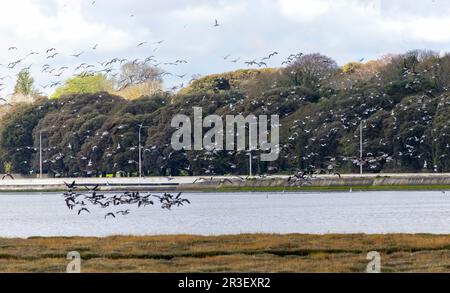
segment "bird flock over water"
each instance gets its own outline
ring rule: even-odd
[[[182,193],[180,192],[175,195],[169,193],[155,194],[136,191],[126,191],[121,194],[101,192],[98,184],[93,187],[83,186],[78,186],[74,180],[72,183],[65,183],[68,190],[62,194],[66,205],[69,210],[76,211],[77,215],[81,215],[85,213],[91,213],[91,207],[98,207],[105,210],[104,218],[115,218],[121,216],[125,216],[131,214],[131,208],[144,208],[148,206],[160,205],[162,209],[170,210],[174,207],[180,207],[192,203],[187,199],[182,197]],[[130,209],[123,209],[124,206],[130,207]],[[114,208],[114,212],[110,210]]]

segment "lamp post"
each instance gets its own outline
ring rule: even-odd
[[[256,121],[251,121],[248,126],[249,134],[248,142],[249,148],[249,154],[248,152],[249,160],[249,177],[252,177],[252,146],[253,148],[252,141],[252,125],[254,124],[258,125],[254,122]],[[256,129],[256,134],[257,136],[258,132]]]
[[[39,133],[39,178],[42,179],[43,173],[43,169],[42,164],[43,166],[42,153],[42,133],[46,131],[44,130],[40,130]]]
[[[360,125],[360,175],[364,174],[363,173],[363,136],[362,138],[363,132],[363,120],[361,120]]]
[[[249,157],[249,177],[252,177],[252,156],[251,149],[248,155]]]
[[[249,125],[249,154],[248,152],[249,160],[249,177],[252,177],[252,156],[251,139],[251,126]]]
[[[141,132],[142,128],[148,128],[148,126],[144,126],[143,124],[139,124],[139,139],[138,137],[139,145],[138,147],[139,157],[138,163],[139,167],[139,180],[142,176],[142,153],[141,136]]]

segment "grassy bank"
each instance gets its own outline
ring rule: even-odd
[[[169,236],[119,236],[103,238],[41,238],[19,239],[0,239],[0,272],[64,272],[67,264],[66,255],[68,251],[78,251],[82,256],[82,272],[364,272],[367,265],[366,255],[368,251],[377,251],[381,254],[382,272],[450,272],[450,235],[397,234],[387,235],[366,235],[358,234],[336,235],[307,235],[293,234],[287,235],[245,234],[237,235],[208,237],[187,235]]]

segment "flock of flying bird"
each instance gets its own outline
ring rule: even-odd
[[[0,76],[0,93],[7,89],[8,85],[6,81],[14,82],[13,76],[22,70],[32,71],[34,64],[25,62],[29,56],[44,55],[46,62],[40,66],[39,70],[41,74],[46,74],[50,82],[44,84],[40,83],[38,90],[40,92],[58,87],[64,84],[63,77],[80,76],[84,77],[99,74],[103,74],[116,81],[119,91],[131,85],[132,85],[133,76],[124,77],[120,75],[120,70],[121,66],[127,63],[138,65],[149,65],[159,70],[159,78],[170,76],[183,79],[189,74],[178,74],[162,69],[171,66],[178,66],[189,63],[187,60],[180,58],[173,61],[158,62],[155,55],[151,55],[141,59],[137,58],[131,59],[116,57],[109,60],[99,61],[95,63],[84,61],[63,66],[55,65],[50,61],[56,59],[58,55],[67,57],[56,51],[57,49],[52,47],[41,53],[33,51],[20,58],[5,64],[0,64],[4,69],[8,70],[8,74]],[[243,62],[247,66],[267,67],[267,61],[279,53],[275,51],[259,60],[255,59]],[[68,56],[78,60],[88,51],[82,51]],[[294,60],[292,56],[299,56],[299,54],[291,54],[282,64],[288,64]],[[173,91],[183,88],[186,83],[181,83],[169,89]],[[198,78],[200,74],[192,74],[187,83],[190,83]],[[161,40],[150,44],[154,46],[162,44],[165,40]],[[139,48],[149,43],[147,42],[141,42],[135,46]],[[96,44],[88,49],[91,51],[95,51],[99,45]],[[232,63],[236,63],[242,58],[238,57],[229,61]],[[228,60],[231,55],[229,54],[223,57],[223,60]],[[19,50],[15,47],[10,47],[8,51],[15,50]],[[1,97],[0,101],[7,102],[7,99]],[[4,95],[10,97],[13,93]],[[148,76],[148,78],[156,78],[153,76]],[[156,51],[157,47],[152,50]],[[21,67],[20,64],[25,64]]]
[[[81,61],[77,63],[71,61],[71,65],[65,65],[63,66],[54,64],[59,62],[52,62],[60,56],[63,58],[72,58],[79,61],[83,55],[87,55],[88,51],[96,51],[99,45],[96,44],[87,50],[64,56],[62,53],[58,52],[56,48],[49,48],[42,52],[33,51],[20,58],[5,64],[0,64],[4,69],[9,70],[9,74],[0,77],[0,93],[7,88],[6,79],[13,80],[14,70],[17,72],[24,70],[30,71],[34,65],[33,63],[26,63],[28,57],[35,55],[42,55],[45,61],[39,68],[40,73],[47,75],[46,78],[52,80],[48,83],[44,84],[39,84],[39,91],[51,89],[64,84],[63,76],[67,77],[76,76],[91,76],[99,73],[107,75],[109,78],[117,80],[120,86],[125,87],[129,85],[126,80],[120,80],[119,71],[113,66],[117,65],[120,66],[126,63],[141,64],[150,64],[155,67],[162,65],[179,65],[181,61],[158,63],[154,55],[147,57],[142,60],[138,59],[129,60],[125,58],[116,57],[109,60],[94,63],[85,61]],[[17,47],[10,47],[7,51],[13,51],[18,50]],[[140,47],[148,42],[141,42],[136,47]],[[160,41],[153,43],[156,45],[160,44],[164,41]],[[164,72],[163,75],[168,75],[172,73]],[[21,68],[20,64],[25,64]]]
[[[66,205],[71,210],[76,210],[78,215],[85,213],[90,213],[90,206],[100,207],[102,209],[115,208],[117,211],[107,211],[104,216],[105,219],[110,217],[115,218],[118,216],[124,216],[130,214],[131,210],[127,209],[117,210],[124,205],[133,206],[138,208],[156,204],[160,204],[162,209],[171,210],[172,207],[180,207],[191,202],[187,199],[181,197],[182,193],[181,192],[176,195],[165,193],[161,195],[148,193],[142,196],[139,191],[133,192],[126,191],[122,194],[116,194],[100,193],[99,189],[99,185],[97,185],[92,188],[85,186],[81,186],[85,189],[81,191],[75,181],[71,183],[65,183],[68,189],[63,195]]]
[[[160,79],[170,76],[176,80],[177,78],[184,81],[169,88],[172,92],[184,87],[185,83],[189,84],[200,76],[199,74],[192,74],[188,80],[183,80],[189,75],[187,73],[179,74],[165,70],[171,66],[180,66],[189,62],[183,58],[179,58],[174,61],[158,61],[154,54],[166,40],[153,41],[155,42],[141,41],[135,45],[135,49],[141,49],[140,53],[147,52],[151,52],[152,54],[141,59],[137,58],[130,59],[123,57],[116,57],[106,60],[94,62],[81,59],[85,55],[89,60],[93,59],[92,53],[98,49],[102,45],[97,43],[79,52],[67,53],[60,52],[57,48],[53,47],[42,50],[35,50],[24,53],[20,53],[20,49],[16,46],[9,46],[8,52],[11,56],[11,60],[4,64],[0,64],[0,69],[3,68],[4,75],[0,76],[0,92],[3,96],[0,101],[4,104],[8,103],[9,97],[15,93],[5,93],[11,84],[15,82],[14,76],[22,70],[34,71],[39,73],[40,77],[49,82],[38,84],[37,92],[48,92],[64,84],[64,80],[73,76],[91,76],[100,73],[105,75],[116,82],[117,89],[121,90],[131,85],[132,77],[124,77],[120,75],[121,66],[126,63],[141,64],[150,65],[158,70]],[[260,59],[255,59],[243,62],[246,66],[267,67],[267,61],[279,54],[275,51]],[[242,57],[230,58],[231,53],[222,58],[233,63],[238,63]],[[289,64],[299,54],[292,54],[281,64]],[[216,18],[213,25],[214,28],[221,26]],[[68,65],[60,65],[69,59]],[[35,58],[42,56],[41,61]],[[97,1],[92,1],[93,6]],[[131,17],[135,17],[132,13]]]
[[[345,130],[357,129],[362,122],[364,130],[364,137],[371,137],[371,132],[380,129],[383,121],[388,119],[392,121],[391,127],[395,132],[403,122],[399,121],[401,117],[414,110],[415,120],[408,121],[411,125],[406,137],[398,132],[393,141],[406,140],[405,150],[400,150],[396,153],[388,151],[390,142],[381,138],[374,144],[368,145],[366,138],[364,140],[364,149],[369,148],[373,149],[364,153],[362,162],[357,153],[339,157],[331,155],[326,158],[328,162],[325,171],[333,174],[340,163],[350,162],[358,166],[362,164],[368,169],[373,170],[378,168],[382,162],[389,162],[404,157],[418,160],[422,160],[422,164],[436,172],[439,167],[439,162],[432,164],[429,153],[422,147],[431,141],[435,142],[440,138],[448,140],[450,125],[447,120],[442,129],[433,128],[432,137],[427,134],[419,134],[415,132],[416,127],[429,126],[433,121],[433,115],[429,115],[433,110],[434,104],[427,96],[411,98],[391,107],[394,103],[385,93],[374,91],[363,97],[361,93],[350,94],[346,97],[349,107],[336,107],[330,110],[321,111],[315,116],[307,115],[294,120],[289,127],[289,134],[286,141],[280,146],[281,152],[279,156],[291,162],[300,159],[308,164],[308,168],[319,172],[323,172],[315,162],[322,149],[326,149],[333,140],[334,135],[340,131]],[[252,105],[260,107],[265,113],[277,113],[279,109],[273,107],[272,103],[261,97],[252,101]],[[307,144],[302,146],[304,150],[302,157],[298,157],[294,150],[296,139],[307,136]],[[212,161],[217,152],[213,150],[197,154],[193,160]],[[243,100],[232,100],[227,98],[221,102],[231,110],[239,109]],[[437,108],[447,107],[450,103],[446,90],[436,98],[438,98]],[[56,163],[65,157],[64,150],[60,150],[53,158],[46,157],[44,164]],[[298,103],[302,102],[303,97],[293,92],[282,98],[286,101]],[[377,113],[387,113],[384,106],[388,104],[390,114],[386,116],[373,115],[370,121],[364,122],[365,117]],[[450,152],[450,141],[444,147],[439,159],[445,159]],[[204,166],[204,173],[210,175],[216,175],[213,164]],[[346,139],[346,143],[357,142],[359,138],[359,133],[355,133]],[[17,151],[39,150],[33,146],[18,146]],[[412,82],[419,82],[419,75],[427,72],[406,72],[406,74],[417,77]],[[158,151],[156,145],[143,148],[144,153]],[[86,133],[86,139],[95,136],[102,136],[106,133]],[[114,149],[122,148],[120,144],[106,149],[112,156]],[[162,161],[167,163],[170,159],[171,154],[165,155],[161,154]],[[86,153],[82,159],[86,160],[88,167],[93,167]],[[44,148],[44,152],[54,152],[56,147]],[[417,102],[422,106],[413,108],[411,104]],[[230,162],[230,168],[235,169],[236,165]],[[96,103],[105,102],[99,98]],[[236,155],[236,152],[230,152],[229,155]],[[382,80],[376,73],[375,78]],[[118,126],[118,130],[126,126]],[[186,101],[191,106],[192,101]],[[137,151],[138,146],[132,148]],[[364,103],[359,102],[364,98]],[[60,173],[56,170],[55,174]]]
[[[117,81],[119,91],[132,84],[133,77],[128,77],[121,79],[119,70],[121,66],[127,63],[136,64],[147,64],[160,69],[159,73],[161,77],[174,76],[181,79],[185,78],[188,74],[182,74],[178,75],[162,69],[159,66],[180,66],[189,62],[182,58],[175,59],[177,60],[165,62],[157,60],[155,55],[151,55],[141,59],[129,59],[121,57],[115,57],[108,60],[93,62],[89,62],[81,60],[83,56],[89,56],[90,52],[98,50],[100,45],[96,43],[90,47],[84,50],[70,54],[64,54],[54,47],[48,48],[41,51],[34,50],[12,60],[5,64],[0,64],[0,66],[9,71],[9,74],[0,77],[0,93],[7,88],[6,79],[13,80],[13,70],[19,71],[25,69],[29,71],[37,66],[33,63],[27,61],[31,58],[36,58],[41,55],[45,63],[40,65],[38,69],[42,74],[46,74],[51,81],[45,84],[39,83],[40,90],[48,90],[55,88],[64,84],[63,76],[91,76],[98,73],[102,73]],[[273,51],[264,57],[242,62],[248,66],[267,67],[267,61],[278,55],[278,51]],[[155,42],[151,42],[143,41],[136,44],[134,48],[148,52],[148,44],[154,53],[166,40],[160,40]],[[223,57],[223,59],[232,63],[236,63],[240,61],[242,57],[231,58],[231,53]],[[78,62],[70,62],[73,64],[61,66],[58,58],[78,60]],[[303,55],[301,54],[291,54],[282,64],[288,64],[296,60],[294,58]],[[46,159],[43,164],[54,163],[65,156],[63,154],[52,159]],[[8,47],[8,52],[18,54],[21,50],[15,46]],[[36,147],[28,146],[18,146],[17,150],[20,151],[25,149],[37,151]],[[7,97],[13,94],[8,94],[4,98],[0,98],[0,103],[9,104]],[[181,88],[185,85],[182,82],[179,86],[175,86],[169,89],[175,91]],[[219,27],[220,25],[217,19],[214,22],[213,27]],[[198,75],[194,74],[189,81],[190,82],[196,79]],[[53,148],[44,148],[44,152],[53,150]]]
[[[297,155],[292,151],[295,141],[302,136],[307,136],[309,142],[317,144],[319,150],[305,146],[306,150],[301,159],[307,162],[314,161],[319,154],[321,149],[328,146],[334,134],[340,130],[355,129],[367,116],[384,110],[384,105],[374,102],[385,98],[384,103],[395,103],[386,97],[386,93],[372,92],[368,97],[375,104],[358,103],[362,100],[368,98],[358,94],[351,95],[346,98],[354,104],[349,109],[339,108],[321,112],[317,117],[307,116],[294,120],[290,127],[288,140],[285,144],[281,145],[282,155],[285,159],[292,160],[298,159]],[[183,58],[178,58],[173,61],[157,61],[156,56],[151,55],[141,59],[131,59],[116,57],[100,62],[89,63],[80,59],[89,53],[98,49],[102,45],[94,44],[85,50],[65,55],[53,47],[41,51],[31,51],[0,66],[11,71],[19,68],[31,70],[34,65],[27,62],[30,57],[42,56],[47,62],[40,66],[39,70],[55,80],[39,86],[43,89],[53,88],[63,84],[61,78],[64,74],[86,76],[98,73],[103,73],[115,79],[119,79],[118,83],[123,89],[131,84],[128,80],[121,80],[117,67],[126,63],[141,64],[148,64],[157,68],[171,66],[181,66],[189,62]],[[411,134],[407,139],[406,151],[400,151],[396,154],[385,152],[365,152],[363,161],[355,154],[339,158],[332,156],[328,157],[328,171],[333,172],[339,160],[343,162],[350,161],[356,165],[361,164],[367,165],[369,169],[376,169],[381,161],[390,161],[397,157],[407,156],[413,158],[420,159],[430,157],[420,150],[420,146],[430,139],[424,134],[420,136],[415,135],[411,126]],[[264,57],[243,62],[246,66],[266,67],[268,61],[277,56],[280,52],[274,51]],[[432,123],[432,117],[426,107],[417,109],[420,118],[410,123],[417,125],[427,125]],[[135,49],[147,51],[151,48],[153,54],[166,40],[161,40],[154,42],[142,41],[134,45]],[[399,127],[398,118],[402,111],[409,111],[408,104],[398,104],[391,114],[393,121],[391,126],[394,130]],[[56,65],[51,62],[60,57],[69,58],[80,61],[75,66],[64,66]],[[406,67],[404,71],[405,76],[414,78],[410,86],[420,82],[420,76],[427,72],[414,72]],[[275,113],[277,109],[271,109],[270,102],[261,99],[252,101],[252,105],[258,105],[265,111]],[[290,65],[304,55],[301,53],[296,53],[288,56],[281,64]],[[347,90],[351,90],[351,86],[344,85],[344,81],[336,81],[330,80],[328,86],[335,86]],[[188,74],[177,74],[164,70],[160,70],[161,77],[172,76],[184,79]],[[6,79],[12,79],[11,74],[0,77],[0,94],[6,87]],[[241,57],[233,57],[229,53],[221,59],[234,63],[241,61]],[[364,123],[365,131],[381,127],[372,123]],[[295,102],[300,102],[301,98],[288,92],[286,99],[291,99]],[[229,101],[229,109],[234,110],[241,101]],[[215,151],[204,153],[205,160],[210,160]],[[445,106],[449,103],[448,98],[443,97],[439,105]],[[15,46],[7,48],[11,54],[20,50]],[[381,139],[379,142],[380,150],[389,143]],[[358,140],[358,133],[347,139],[347,142]],[[220,26],[219,22],[216,18],[211,26],[215,28]],[[374,75],[381,85],[382,79],[378,73]],[[317,170],[318,166],[311,162],[309,168]],[[183,83],[170,89],[175,90],[184,86]],[[321,76],[318,80],[326,80],[328,76]],[[58,161],[64,155],[51,159]],[[7,102],[6,98],[0,98],[0,102]],[[399,141],[402,137],[398,135],[394,138]],[[442,132],[440,136],[446,136],[446,132]],[[205,168],[205,172],[210,172],[210,168]],[[190,81],[196,79],[194,74]],[[439,166],[433,165],[434,170]],[[292,180],[298,179],[295,175]],[[336,125],[335,120],[341,124]],[[321,136],[315,135],[321,132]],[[92,5],[97,2],[93,0]],[[448,144],[445,148],[450,148]],[[320,119],[321,123],[317,123]]]

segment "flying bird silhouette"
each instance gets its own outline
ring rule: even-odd
[[[85,211],[89,213],[91,212],[86,208],[84,207],[78,210],[78,214],[79,216],[81,212]]]
[[[78,58],[85,52],[79,52],[81,53],[70,55],[73,57]]]
[[[110,212],[106,214],[105,215],[104,217],[105,219],[110,216],[114,218],[116,217],[114,213]]]

